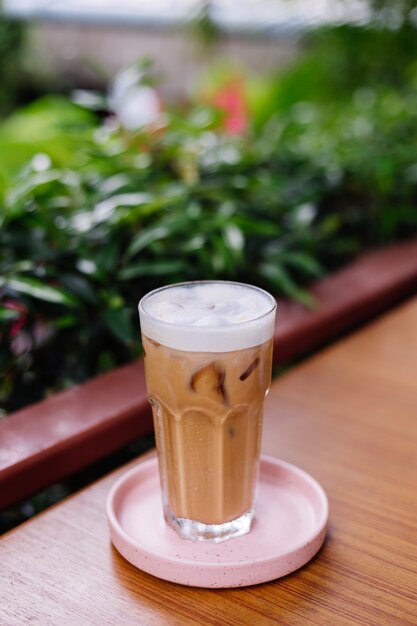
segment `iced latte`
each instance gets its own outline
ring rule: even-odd
[[[254,494],[256,486],[261,437],[263,402],[270,384],[275,307],[275,300],[263,290],[237,283],[207,281],[175,285],[157,290],[144,297],[139,304],[148,393],[153,412],[161,480],[165,520],[185,538],[218,541],[248,533],[254,513]]]

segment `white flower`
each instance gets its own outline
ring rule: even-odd
[[[160,120],[161,112],[161,104],[157,93],[151,86],[141,84],[143,74],[136,68],[132,67],[119,73],[115,78],[110,91],[109,98],[109,104],[123,126],[128,130],[135,130],[156,123]]]

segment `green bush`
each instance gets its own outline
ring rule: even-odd
[[[17,107],[25,104],[40,96],[50,89],[58,89],[58,79],[46,75],[43,68],[31,58],[28,46],[26,29],[23,23],[9,18],[2,13],[2,4],[1,0],[0,1],[0,118],[4,117]],[[61,91],[63,86],[60,86]]]
[[[297,298],[314,307],[303,285],[346,262],[364,248],[415,235],[417,229],[416,198],[417,167],[416,154],[417,129],[415,88],[408,77],[401,89],[377,81],[357,84],[342,99],[329,101],[308,92],[283,105],[276,101],[276,94],[298,72],[296,67],[277,81],[251,96],[258,105],[245,132],[235,136],[224,133],[225,120],[217,107],[197,102],[185,110],[165,109],[163,125],[148,131],[128,132],[110,118],[103,119],[63,98],[46,98],[13,115],[0,127],[0,295],[2,398],[6,412],[125,362],[141,353],[136,308],[138,299],[150,289],[166,283],[201,278],[235,279],[260,285],[279,295]]]
[[[0,116],[12,109],[16,100],[16,94],[21,88],[21,78],[20,73],[24,41],[24,31],[21,24],[9,20],[2,15],[0,2],[0,80],[2,87],[0,91]]]

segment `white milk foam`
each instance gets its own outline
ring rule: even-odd
[[[163,288],[149,293],[139,302],[139,309],[142,333],[149,338],[171,348],[187,351],[222,352],[242,349],[262,344],[273,336],[274,328],[276,303],[273,297],[263,290],[244,284],[222,281],[184,283]]]

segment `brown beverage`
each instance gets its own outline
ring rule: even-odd
[[[149,398],[153,409],[165,518],[183,537],[218,541],[248,532],[251,524],[261,442],[263,403],[271,380],[272,338],[275,304],[269,294],[252,287],[230,283],[208,282],[171,287],[169,291],[178,290],[174,301],[165,289],[153,292],[168,297],[168,321],[158,320],[166,326],[158,331],[141,316],[146,375]],[[262,321],[240,319],[248,316],[245,298],[261,298],[249,316],[260,313]],[[147,308],[152,314],[164,317],[165,305]],[[213,284],[207,303],[199,302]],[[185,313],[180,307],[198,311],[197,315]],[[180,308],[176,314],[171,307],[173,300]],[[240,296],[245,302],[235,305]],[[224,302],[227,293],[231,305]],[[213,312],[217,305],[219,310],[217,317]],[[146,314],[146,299],[143,305]],[[223,300],[218,306],[217,299]]]

